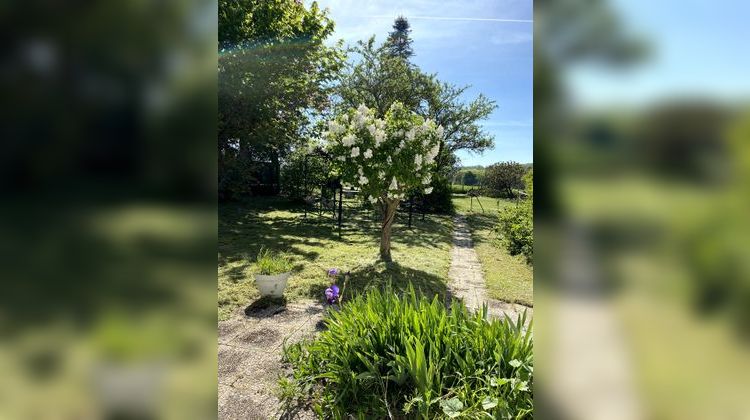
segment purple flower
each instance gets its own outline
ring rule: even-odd
[[[332,268],[328,270],[328,275],[331,276],[337,276],[339,274],[339,270],[336,268]]]
[[[333,284],[333,285],[329,287],[325,290],[325,294],[327,302],[329,305],[337,302],[339,295],[339,288],[337,285]]]

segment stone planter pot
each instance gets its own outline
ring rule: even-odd
[[[291,272],[274,275],[267,275],[255,274],[255,281],[262,297],[283,297],[283,292],[287,284],[287,280],[291,276]]]

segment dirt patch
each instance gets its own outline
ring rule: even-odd
[[[220,322],[218,326],[218,332],[219,338],[224,337],[228,337],[236,334],[239,330],[241,326],[238,322]]]
[[[238,337],[238,341],[245,344],[250,344],[258,346],[266,346],[275,343],[279,340],[279,336],[278,331],[268,328],[261,328],[261,329],[242,334]]]
[[[241,366],[244,359],[248,356],[245,350],[223,345],[219,345],[218,362],[218,374],[221,382],[222,377],[231,378],[235,372],[236,373]]]

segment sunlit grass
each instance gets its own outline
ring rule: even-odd
[[[533,306],[533,267],[527,264],[523,255],[511,256],[503,245],[499,241],[498,234],[493,230],[497,224],[497,213],[499,209],[515,205],[514,201],[487,197],[480,197],[478,202],[476,197],[472,203],[470,197],[460,197],[454,197],[453,202],[457,212],[466,215],[471,230],[475,249],[482,265],[489,296],[499,300]]]
[[[380,225],[376,215],[369,210],[355,209],[355,200],[347,201],[341,240],[334,221],[311,213],[305,220],[302,207],[278,198],[257,198],[245,204],[237,203],[220,205],[219,228],[218,305],[219,319],[227,319],[234,310],[248,305],[259,296],[253,277],[256,256],[261,247],[292,255],[293,273],[284,295],[289,301],[304,298],[322,299],[324,290],[329,283],[326,273],[330,267],[353,272],[344,296],[360,292],[371,286],[383,284],[392,278],[395,288],[405,288],[409,282],[428,295],[445,293],[447,274],[450,262],[452,223],[450,216],[428,215],[423,222],[420,216],[414,215],[412,229],[407,229],[405,216],[394,225],[392,243],[393,265],[377,262],[380,233]]]

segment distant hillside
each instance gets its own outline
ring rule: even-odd
[[[472,166],[464,166],[459,169],[463,171],[470,170],[475,170],[484,171],[486,168],[484,166],[480,165],[476,165]]]
[[[473,172],[479,173],[483,173],[486,169],[486,167],[481,165],[475,165],[473,166],[463,166],[458,169],[458,172],[475,171]],[[522,164],[526,169],[533,168],[533,163],[522,163]]]
[[[461,184],[463,179],[464,173],[471,171],[480,179],[480,183],[484,175],[487,167],[480,165],[475,165],[471,166],[463,166],[458,169],[453,177],[453,184]],[[533,167],[533,163],[523,163],[522,165],[528,170]]]

